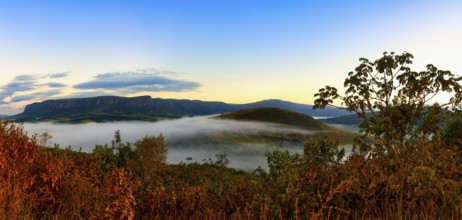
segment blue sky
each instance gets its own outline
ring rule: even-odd
[[[149,95],[154,97],[226,101],[230,103],[242,103],[274,98],[303,103],[312,103],[314,93],[326,84],[341,88],[346,74],[356,66],[360,57],[376,59],[385,51],[409,52],[415,55],[414,69],[421,71],[428,62],[457,74],[462,74],[462,63],[459,57],[462,50],[462,1],[430,1],[420,0],[398,1],[308,1],[234,0],[224,1],[188,0],[78,1],[39,1],[5,0],[0,2],[0,114],[13,114],[21,112],[26,104],[49,99],[103,95],[119,95],[126,96]]]

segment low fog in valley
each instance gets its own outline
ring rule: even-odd
[[[262,133],[285,134],[297,134],[305,136],[315,132],[272,123],[249,122],[215,119],[208,117],[190,117],[180,119],[151,122],[119,122],[72,124],[34,123],[25,123],[24,126],[29,135],[47,132],[51,134],[52,138],[49,145],[58,144],[63,148],[70,146],[75,150],[81,150],[85,152],[91,152],[95,145],[110,144],[116,130],[120,130],[123,142],[133,143],[146,135],[156,135],[163,134],[168,146],[168,162],[172,163],[202,161],[209,158],[215,160],[215,155],[226,150],[231,167],[247,170],[255,169],[259,166],[267,167],[265,153],[278,149],[288,149],[291,153],[302,152],[302,143],[292,143],[282,142],[278,144],[255,142],[244,142],[224,141],[212,137],[217,136],[257,135]],[[189,156],[193,160],[186,160]]]

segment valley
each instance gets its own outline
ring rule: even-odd
[[[266,154],[275,150],[288,150],[293,153],[301,153],[303,149],[303,144],[306,138],[318,138],[337,139],[342,146],[348,146],[359,134],[329,126],[309,116],[292,111],[275,108],[264,107],[260,108],[248,109],[220,115],[173,118],[159,118],[154,121],[138,121],[134,120],[110,121],[98,123],[91,121],[84,123],[25,122],[24,126],[29,135],[46,132],[53,135],[47,146],[58,145],[62,148],[70,146],[75,151],[91,152],[96,145],[110,144],[116,130],[120,130],[123,142],[133,143],[146,135],[156,135],[163,134],[168,148],[167,163],[176,164],[183,162],[200,162],[213,158],[219,153],[226,152],[231,162],[230,167],[245,170],[251,170],[267,166]]]

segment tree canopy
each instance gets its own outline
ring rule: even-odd
[[[364,58],[359,59],[360,63],[354,70],[350,72],[344,82],[345,91],[342,96],[335,87],[327,86],[314,95],[316,96],[314,108],[322,109],[329,105],[335,106],[334,101],[338,100],[348,111],[356,113],[359,118],[363,119],[360,125],[360,131],[367,135],[373,135],[376,140],[374,148],[375,153],[383,154],[383,152],[398,152],[413,146],[411,142],[421,139],[436,139],[440,136],[442,131],[441,124],[452,114],[459,112],[462,100],[462,88],[460,84],[461,78],[446,70],[441,70],[431,64],[427,65],[425,70],[417,72],[411,69],[413,55],[407,52],[399,54],[385,52],[382,57],[374,61]],[[450,99],[442,103],[434,98],[441,94],[450,94]],[[372,149],[370,145],[362,143],[360,149],[367,152]]]

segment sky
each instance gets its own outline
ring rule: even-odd
[[[53,99],[87,97],[103,95],[133,96],[148,95],[152,97],[245,103],[269,99],[278,99],[307,104],[313,103],[313,96],[319,88],[329,85],[341,88],[348,72],[353,70],[359,63],[358,59],[364,57],[374,60],[380,57],[384,51],[400,53],[409,52],[415,56],[413,70],[424,70],[426,64],[433,64],[440,69],[449,70],[458,75],[462,75],[462,62],[460,54],[462,50],[462,1],[398,0],[351,1],[279,0],[128,0],[124,1],[112,0],[0,0],[0,116],[21,113],[27,104]]]

